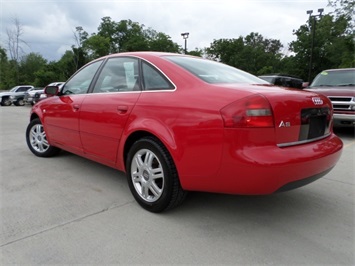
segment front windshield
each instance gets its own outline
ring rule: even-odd
[[[350,69],[348,70],[326,71],[324,71],[317,75],[316,77],[310,86],[311,87],[325,87],[332,86],[330,87],[343,86],[355,86],[355,69]]]
[[[227,65],[213,61],[200,58],[180,56],[166,56],[167,59],[180,66],[199,78],[208,83],[214,84],[221,83],[236,83],[259,84],[269,84],[268,82],[261,79],[255,76],[243,71]]]
[[[10,91],[11,92],[16,92],[16,91],[18,87],[19,86],[17,86],[13,87]]]

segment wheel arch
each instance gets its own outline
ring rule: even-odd
[[[148,119],[139,120],[141,119],[137,119],[133,121],[127,126],[125,131],[122,135],[119,147],[120,155],[119,153],[117,165],[119,169],[126,170],[126,163],[127,155],[134,142],[141,138],[149,136],[155,137],[159,141],[163,144],[170,154],[175,164],[176,164],[175,160],[177,149],[177,147],[172,130],[166,125],[159,121],[151,119],[147,120]]]
[[[163,144],[170,154],[173,159],[173,157],[171,154],[171,142],[170,144],[163,140],[165,138],[162,138],[158,135],[146,130],[137,130],[128,135],[124,142],[123,151],[122,161],[121,163],[123,167],[124,170],[126,170],[126,162],[129,151],[134,143],[138,140],[145,137],[153,137],[155,138]]]
[[[30,117],[30,121],[35,120],[33,119],[39,118],[41,120],[38,114],[36,113],[31,113]]]
[[[38,118],[41,122],[43,126],[45,129],[46,131],[46,126],[44,125],[43,120],[42,113],[39,113],[32,111],[30,115],[30,122],[33,121],[33,120]]]
[[[9,105],[13,104],[12,103],[12,101],[10,99],[10,95],[3,95],[2,94],[0,103],[3,107],[5,101],[8,100],[10,100],[10,104]]]
[[[13,103],[15,104],[13,105],[20,106],[25,104],[24,101],[24,96],[21,96],[17,98],[16,99]],[[23,101],[22,103],[20,102]]]

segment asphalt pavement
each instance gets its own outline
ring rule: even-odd
[[[25,130],[29,120],[30,106],[18,107],[0,107],[0,265],[23,264],[63,265],[80,264],[103,265],[111,264],[130,265],[173,265],[177,264],[192,265],[265,265],[354,265],[355,235],[355,141],[353,129],[339,129],[335,131],[344,141],[343,154],[337,166],[326,176],[304,187],[288,192],[267,196],[239,196],[192,192],[181,206],[165,213],[155,214],[143,210],[135,201],[129,190],[124,174],[115,170],[66,152],[52,158],[38,158],[28,150],[25,140]]]

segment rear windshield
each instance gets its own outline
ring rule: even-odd
[[[270,83],[272,83],[274,81],[275,77],[267,76],[261,76],[258,78],[260,78]]]
[[[214,84],[219,83],[236,83],[259,84],[269,84],[269,83],[255,76],[243,71],[227,65],[213,61],[205,59],[192,57],[178,56],[166,56],[166,58],[176,64],[185,69],[202,80],[208,83]]]
[[[324,71],[317,75],[316,77],[310,86],[311,87],[322,87],[333,86],[331,87],[338,86],[355,86],[355,69],[350,69],[348,70],[328,71]]]

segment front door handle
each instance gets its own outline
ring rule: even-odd
[[[78,111],[80,107],[80,105],[78,104],[74,104],[73,107],[74,111]]]

